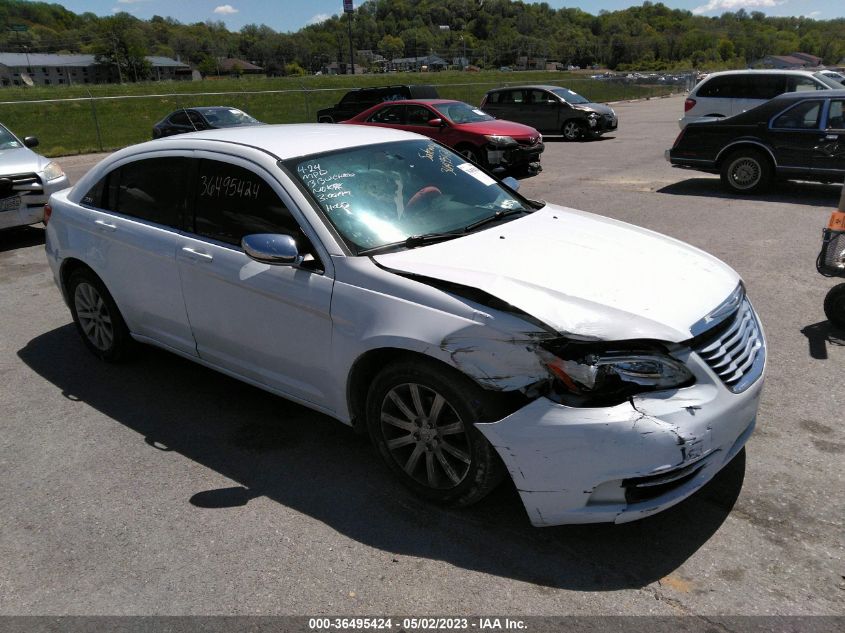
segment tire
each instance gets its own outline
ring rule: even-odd
[[[481,161],[481,155],[479,151],[475,148],[471,146],[467,145],[463,145],[457,149],[458,153],[468,160],[478,165],[484,165]]]
[[[494,448],[474,426],[475,422],[500,419],[495,398],[464,376],[445,366],[421,360],[412,362],[399,362],[389,365],[380,372],[370,386],[367,399],[367,425],[371,439],[387,465],[404,484],[420,496],[445,505],[459,507],[473,504],[491,492],[501,481],[506,472]]]
[[[571,142],[577,141],[584,137],[585,133],[585,127],[583,123],[577,120],[567,120],[562,127],[562,135],[565,140]]]
[[[761,192],[770,186],[773,178],[773,170],[769,157],[756,149],[741,149],[731,154],[723,161],[720,173],[722,183],[732,192],[742,194],[751,194]]]
[[[87,348],[96,356],[104,361],[115,362],[125,358],[133,347],[133,340],[118,308],[102,281],[90,269],[81,269],[72,273],[68,281],[68,296],[71,313],[78,332]]]
[[[831,324],[840,330],[845,331],[845,282],[832,288],[827,294],[824,301],[824,312]]]

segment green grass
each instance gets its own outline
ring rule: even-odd
[[[37,136],[41,142],[38,150],[48,157],[116,149],[151,138],[152,125],[177,108],[204,105],[227,105],[239,108],[268,123],[316,122],[316,111],[335,104],[347,89],[374,85],[427,83],[436,85],[441,96],[478,104],[487,90],[505,85],[547,83],[563,85],[595,101],[610,101],[657,96],[668,93],[669,88],[623,84],[591,80],[583,75],[557,72],[518,72],[506,73],[491,71],[474,73],[449,72],[429,73],[401,73],[385,75],[221,79],[196,82],[153,82],[138,84],[83,85],[27,88],[3,88],[0,93],[0,121],[20,136]],[[223,95],[196,95],[204,92],[232,93]],[[83,99],[76,101],[48,101],[59,99]],[[265,91],[284,91],[272,93],[257,94]]]

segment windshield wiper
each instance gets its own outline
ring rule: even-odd
[[[358,255],[366,255],[403,246],[407,249],[411,249],[417,247],[461,237],[466,234],[464,230],[460,232],[452,232],[434,233],[419,235],[413,235],[403,240],[387,244],[358,251]]]
[[[519,213],[526,213],[525,209],[519,208],[517,209],[505,209],[494,212],[494,215],[483,218],[466,226],[464,230],[465,232],[469,232],[487,224],[497,221],[505,217]]]

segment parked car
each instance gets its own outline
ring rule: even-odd
[[[318,110],[317,115],[317,121],[323,123],[334,123],[344,121],[379,103],[390,101],[413,99],[435,99],[439,98],[436,88],[430,85],[392,85],[394,86],[371,87],[357,89],[347,92],[335,106]]]
[[[742,113],[764,103],[778,95],[788,92],[810,92],[843,88],[841,84],[820,72],[813,72],[797,70],[742,70],[711,73],[694,87],[685,101],[684,114],[678,122],[681,129],[689,123],[703,117],[722,118]]]
[[[666,157],[673,166],[720,174],[723,184],[735,193],[754,193],[764,190],[775,178],[835,182],[842,182],[845,175],[845,125],[843,121],[843,105],[845,101],[845,89],[783,94],[756,108],[728,118],[691,123],[684,128],[671,149],[666,151]]]
[[[65,188],[69,185],[68,179],[59,164],[32,151],[40,142],[32,135],[21,139],[0,123],[0,229],[4,229],[35,224],[44,221],[44,206],[50,194]]]
[[[538,85],[501,88],[488,91],[483,99],[480,108],[498,118],[519,122],[534,127],[545,135],[562,135],[565,140],[574,141],[584,138],[596,138],[604,133],[616,130],[618,125],[617,115],[613,108],[605,104],[595,103],[569,89],[550,85]]]
[[[474,163],[493,169],[510,169],[525,172],[537,172],[540,168],[540,156],[544,149],[541,134],[532,127],[509,121],[498,120],[479,109],[459,101],[447,100],[417,100],[381,103],[344,122],[350,124],[395,128],[417,133],[431,138],[454,149]]]
[[[507,473],[513,478],[533,525],[633,521],[675,505],[705,484],[743,448],[755,425],[767,354],[763,332],[737,273],[712,256],[676,240],[605,217],[521,197],[512,178],[501,183],[450,149],[408,132],[374,127],[309,124],[207,131],[155,140],[120,150],[90,170],[74,188],[53,195],[46,239],[46,257],[85,347],[108,362],[125,357],[134,341],[152,344],[319,411],[369,434],[387,468],[414,492],[441,503],[464,506],[485,497]],[[624,262],[605,255],[624,252]]]
[[[845,77],[842,73],[831,70],[823,70],[819,71],[822,75],[837,82],[845,87]]]
[[[175,111],[154,125],[152,135],[154,139],[167,136],[203,130],[245,126],[264,125],[261,122],[239,109],[227,106],[210,106],[204,107],[181,108]]]

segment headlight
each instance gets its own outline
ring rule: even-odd
[[[576,404],[606,405],[619,403],[638,393],[676,388],[691,384],[694,378],[682,362],[656,350],[643,350],[583,349],[583,345],[562,348],[561,355],[544,350],[541,355],[549,370],[556,380],[556,390],[564,395],[574,399]]]
[[[510,136],[496,135],[485,135],[485,138],[491,143],[495,145],[514,145],[518,143]]]
[[[64,172],[57,162],[51,161],[45,168],[43,173],[44,173],[45,180],[49,181],[57,179],[62,177],[66,174]]]

